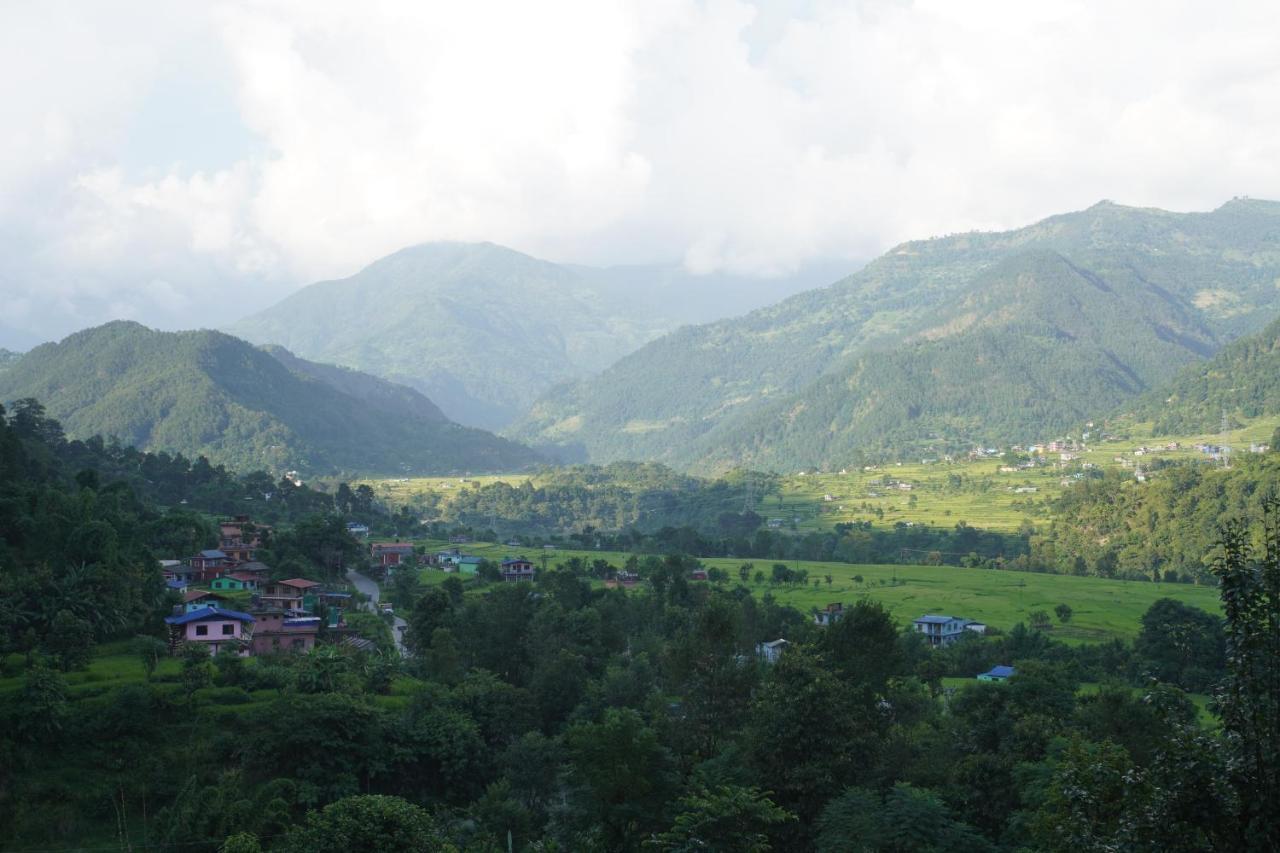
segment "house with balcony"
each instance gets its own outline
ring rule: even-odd
[[[300,611],[308,609],[308,598],[313,601],[320,584],[302,577],[267,583],[258,597],[258,602],[263,608],[284,611]]]
[[[279,610],[257,608],[253,614],[256,621],[251,644],[252,652],[254,656],[281,653],[304,653],[314,648],[321,626],[321,617],[299,613],[287,613]]]
[[[533,562],[521,556],[514,558],[505,558],[501,564],[501,569],[503,580],[512,582],[525,581],[533,581],[535,574]]]
[[[971,623],[969,619],[947,615],[927,614],[914,620],[913,625],[915,632],[923,635],[930,646],[935,647],[950,645],[960,638],[964,634],[966,626]]]

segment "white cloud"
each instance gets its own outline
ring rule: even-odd
[[[8,4],[0,15],[0,225],[6,260],[0,262],[0,338],[24,308],[24,328],[51,335],[119,311],[167,326],[223,323],[308,280],[345,274],[402,245],[433,239],[492,240],[561,260],[632,262],[680,257],[694,270],[775,273],[816,258],[861,257],[905,239],[977,227],[1009,227],[1106,197],[1127,203],[1204,210],[1236,194],[1280,197],[1280,13],[1269,3],[1188,4],[1161,2],[801,2],[754,5],[744,0],[528,3],[244,2],[207,5]],[[181,148],[193,138],[220,140],[253,139],[196,166]],[[221,86],[229,93],[231,118],[197,108]],[[167,80],[165,122],[138,122]],[[184,90],[178,70],[219,85]],[[165,128],[186,128],[165,148]]]

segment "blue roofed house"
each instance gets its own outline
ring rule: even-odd
[[[248,656],[255,618],[247,613],[213,607],[206,607],[201,609],[168,616],[164,619],[170,630],[169,645],[172,654],[182,643],[198,643],[206,646],[213,656],[223,649],[232,648],[239,656]]]
[[[977,680],[987,682],[1003,682],[1017,673],[1015,667],[1004,665],[996,665],[990,670],[976,676]]]
[[[933,647],[950,645],[962,636],[970,620],[948,615],[927,614],[914,620],[913,625],[915,632],[923,634],[929,645]]]

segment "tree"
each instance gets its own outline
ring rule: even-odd
[[[181,679],[188,702],[197,690],[210,685],[213,681],[214,669],[208,648],[204,644],[191,642],[182,644],[179,650],[179,655],[182,661]]]
[[[764,853],[771,849],[768,837],[769,828],[795,819],[794,815],[773,803],[767,794],[753,787],[723,785],[712,789],[701,788],[681,798],[678,804],[679,812],[671,829],[660,834],[648,845],[670,853],[689,853],[712,850],[739,853]]]
[[[601,828],[605,849],[618,850],[633,849],[644,834],[659,827],[664,804],[675,781],[671,757],[653,730],[647,727],[639,714],[631,709],[607,709],[600,723],[580,723],[569,728],[565,735],[578,816]]]
[[[992,845],[966,825],[952,817],[948,808],[935,793],[898,782],[883,798],[863,788],[849,788],[826,807],[817,822],[817,849],[842,853],[858,853],[869,850],[897,853],[956,850],[977,851],[993,850]]]
[[[57,746],[57,738],[69,713],[67,684],[59,673],[41,664],[36,664],[27,671],[21,695],[22,700],[17,706],[17,729],[24,739],[52,748]]]
[[[319,811],[309,812],[305,825],[288,832],[281,847],[287,853],[380,853],[391,850],[415,851],[420,850],[445,851],[457,849],[444,841],[428,811],[398,797],[381,795],[357,795],[338,800]]]
[[[1219,580],[1226,622],[1226,677],[1220,702],[1222,718],[1232,757],[1230,780],[1238,792],[1240,804],[1239,850],[1280,850],[1280,503],[1273,499],[1265,501],[1263,545],[1257,550],[1250,546],[1249,531],[1242,522],[1228,523],[1221,532],[1221,552],[1211,567]]]
[[[1060,622],[1064,624],[1070,621],[1073,614],[1073,610],[1068,604],[1060,603],[1053,609]]]
[[[1029,613],[1028,620],[1033,630],[1042,631],[1048,630],[1051,626],[1051,620],[1047,612],[1041,610],[1037,610]]]
[[[85,667],[91,658],[93,643],[93,629],[89,622],[76,616],[68,610],[59,610],[52,621],[46,641],[47,650],[57,659],[60,670],[65,672]]]
[[[743,584],[747,583],[754,569],[753,563],[743,563],[738,570],[738,577]]]
[[[1221,676],[1225,662],[1225,637],[1221,620],[1212,614],[1169,598],[1155,601],[1142,617],[1142,627],[1133,649],[1153,676],[1189,690],[1205,690]]]
[[[148,635],[138,635],[134,641],[134,650],[141,660],[148,682],[152,678],[161,658],[167,654],[167,646],[163,641],[156,637]]]

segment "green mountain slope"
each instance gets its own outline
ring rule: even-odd
[[[211,331],[169,333],[150,330],[133,322],[112,322],[33,349],[12,369],[0,375],[0,400],[35,397],[77,438],[102,433],[143,449],[199,454],[233,468],[295,469],[309,473],[449,473],[470,470],[508,470],[536,463],[537,455],[520,445],[444,420],[436,406],[410,389],[322,365],[310,365],[286,353],[268,353],[231,336]]]
[[[847,464],[857,450],[910,449],[1026,439],[1076,423],[1083,412],[1102,414],[1274,318],[1280,265],[1280,204],[1239,199],[1209,213],[1181,214],[1104,203],[1011,232],[961,235],[901,245],[847,279],[738,318],[680,331],[659,339],[589,380],[557,387],[507,434],[593,460],[652,459],[703,470],[745,463],[776,467]]]
[[[1126,410],[1141,421],[1152,421],[1155,434],[1198,433],[1211,432],[1219,427],[1224,411],[1232,425],[1263,416],[1280,414],[1280,319],[1259,332],[1228,344],[1209,360],[1186,369],[1170,382],[1151,391]]]
[[[493,244],[433,243],[406,249],[376,262],[348,279],[312,284],[278,304],[231,327],[230,332],[258,344],[279,344],[307,359],[348,366],[417,388],[435,401],[452,419],[487,428],[499,428],[524,411],[540,394],[559,382],[589,376],[650,340],[684,323],[699,322],[730,313],[724,305],[764,305],[771,294],[804,284],[804,276],[770,282],[745,282],[729,276],[711,276],[694,288],[691,276],[667,268],[623,267],[604,270],[550,263]]]

